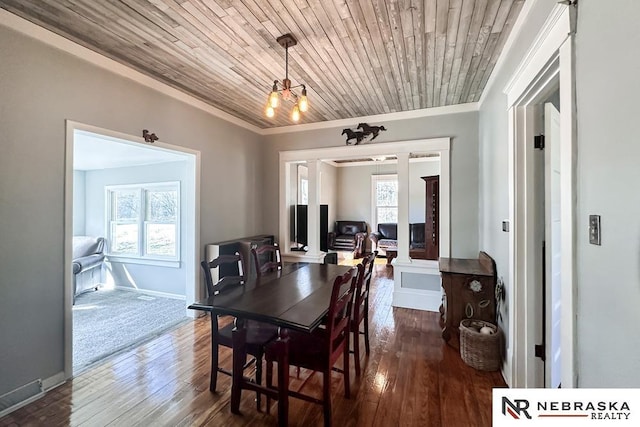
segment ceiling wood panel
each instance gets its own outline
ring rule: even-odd
[[[242,120],[262,128],[290,125],[291,103],[280,107],[272,120],[264,116],[266,99],[274,80],[282,80],[285,75],[285,50],[275,41],[278,36],[291,32],[299,43],[289,49],[289,76],[293,85],[305,84],[309,93],[310,110],[302,116],[301,124],[473,102],[479,99],[525,0],[101,0],[0,0],[0,7],[199,99]]]

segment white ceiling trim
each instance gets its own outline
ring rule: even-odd
[[[192,96],[171,87],[142,73],[115,61],[26,20],[0,8],[0,24],[72,55],[92,64],[155,90],[226,121],[256,133],[261,134],[261,129],[212,106]]]
[[[221,119],[263,136],[270,135],[340,127],[341,126],[352,127],[361,122],[367,122],[403,120],[478,111],[480,104],[477,102],[399,112],[304,124],[264,129],[258,127],[214,107],[190,95],[180,91],[170,86],[63,37],[7,11],[0,8],[0,24],[6,27],[84,60],[94,65],[136,82],[201,110]]]
[[[262,135],[270,135],[295,132],[341,127],[353,127],[362,122],[369,122],[401,120],[462,113],[479,111],[479,104],[475,102],[447,106],[413,110],[409,111],[357,117],[353,118],[311,123],[265,129],[260,130]]]
[[[383,155],[396,156],[400,153],[425,153],[440,152],[444,150],[450,150],[451,137],[444,137],[440,138],[435,138],[360,145],[354,146],[346,146],[330,147],[307,149],[280,151],[279,156],[281,161],[286,162],[307,162],[315,160],[323,161],[327,159],[337,160],[341,160],[383,156]]]

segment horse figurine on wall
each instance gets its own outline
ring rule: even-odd
[[[343,129],[341,136],[342,135],[347,135],[346,143],[347,145],[351,145],[350,141],[354,140],[356,141],[354,145],[358,145],[363,139],[365,135],[363,132],[358,131],[354,131],[348,128]]]
[[[386,131],[386,128],[383,126],[371,126],[366,123],[359,123],[357,129],[362,129],[362,133],[366,136],[373,134],[371,135],[373,135],[370,141],[374,140],[378,135],[380,131]]]

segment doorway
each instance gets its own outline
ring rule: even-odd
[[[537,247],[540,240],[538,223],[545,221],[545,214],[540,212],[536,197],[536,158],[534,145],[536,133],[540,131],[539,108],[558,87],[560,108],[559,121],[559,210],[556,214],[560,221],[559,250],[561,320],[558,326],[561,352],[557,354],[561,367],[559,372],[562,387],[577,387],[577,374],[574,354],[575,342],[575,210],[576,166],[575,162],[576,140],[575,80],[574,65],[575,6],[556,5],[538,37],[539,42],[533,45],[505,89],[509,111],[509,190],[510,207],[509,220],[511,224],[509,252],[510,256],[509,275],[510,291],[507,304],[510,306],[506,380],[511,388],[542,387],[544,379],[544,368],[536,354],[536,346],[541,343],[542,328],[540,320],[541,284],[546,275],[540,267],[543,258],[541,249]]]
[[[149,339],[193,315],[186,307],[195,299],[198,290],[197,267],[199,225],[197,221],[199,153],[162,143],[146,144],[139,138],[68,121],[65,190],[65,374],[68,378],[104,357],[131,347],[136,341]],[[76,242],[79,238],[104,238],[105,261],[92,273],[97,285],[77,290],[72,261],[78,254]]]

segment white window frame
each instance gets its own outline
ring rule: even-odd
[[[171,181],[169,182],[159,182],[105,186],[105,235],[108,236],[108,250],[107,254],[110,260],[138,264],[142,264],[163,266],[179,268],[181,257],[180,243],[181,239],[180,232],[181,202],[180,181]],[[147,225],[151,222],[147,220],[147,214],[146,193],[149,191],[165,191],[167,190],[176,191],[178,203],[175,224],[176,228],[175,245],[175,256],[150,255],[146,253],[146,243]],[[138,219],[131,222],[137,224],[139,228],[138,237],[138,254],[128,254],[113,252],[111,247],[112,235],[113,196],[114,192],[123,190],[135,190],[139,193],[140,211],[140,215]],[[167,222],[167,224],[174,224],[174,222]]]
[[[371,231],[377,231],[378,220],[378,216],[377,193],[377,183],[380,181],[395,181],[398,183],[398,174],[381,174],[377,175],[371,175]],[[396,210],[398,210],[400,206],[396,205]]]

